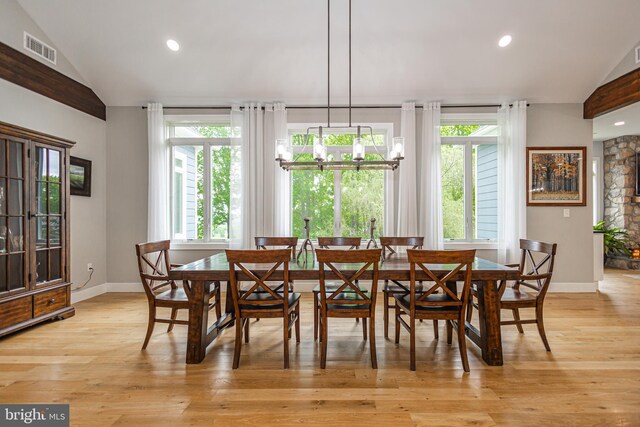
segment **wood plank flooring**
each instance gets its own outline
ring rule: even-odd
[[[553,353],[546,353],[534,325],[525,326],[525,335],[519,335],[514,327],[503,327],[504,367],[484,366],[476,347],[468,344],[471,374],[463,373],[456,344],[447,346],[442,324],[439,341],[434,341],[431,323],[425,322],[419,330],[417,372],[409,372],[408,336],[403,332],[399,346],[383,339],[381,309],[377,319],[378,371],[370,370],[368,344],[362,341],[361,325],[347,319],[331,320],[327,369],[319,370],[319,345],[313,341],[311,295],[304,295],[302,310],[302,343],[291,345],[291,370],[282,370],[281,322],[265,319],[251,325],[251,343],[244,345],[239,370],[232,371],[233,330],[226,331],[211,347],[202,365],[185,365],[186,326],[178,326],[168,335],[164,326],[158,324],[147,351],[140,351],[146,328],[147,309],[144,294],[106,294],[78,304],[76,317],[46,324],[0,340],[0,403],[70,403],[72,426],[200,426],[321,424],[327,426],[399,426],[410,425],[441,426],[456,425],[491,426],[497,425],[640,426],[640,281],[615,270],[609,270],[598,294],[548,294],[546,310],[546,329]]]

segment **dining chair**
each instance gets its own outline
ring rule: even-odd
[[[410,337],[410,368],[412,372],[416,370],[416,319],[445,320],[447,327],[447,343],[451,345],[453,328],[455,323],[460,354],[464,371],[469,373],[469,367],[466,347],[465,324],[465,313],[469,302],[472,273],[472,267],[476,250],[448,251],[414,250],[410,248],[407,252],[410,269],[410,292],[406,294],[395,294],[395,344],[399,343],[401,325],[408,330]],[[459,278],[459,273],[463,275],[464,285],[460,295],[448,286],[448,282]],[[417,272],[424,276],[424,280],[434,284],[421,292],[417,291]],[[437,275],[433,268],[434,264],[438,265]],[[408,317],[407,322],[402,316]],[[444,273],[439,272],[444,268]]]
[[[392,259],[393,255],[397,255],[395,248],[401,248],[422,249],[424,241],[424,237],[385,237],[381,236],[379,240],[382,248],[382,258],[383,262]],[[395,280],[384,280],[383,293],[384,310],[383,314],[384,320],[384,337],[388,339],[389,311],[395,309],[395,305],[389,301],[393,299],[394,295],[398,294],[409,293],[409,289],[407,285]],[[438,330],[437,321],[434,321],[434,331],[437,339]],[[416,289],[422,291],[422,283],[418,283]]]
[[[367,340],[367,319],[369,319],[369,336],[371,363],[373,369],[377,369],[377,362],[375,342],[375,307],[377,292],[379,265],[382,249],[347,250],[317,249],[316,254],[319,263],[320,299],[320,313],[319,320],[321,336],[321,368],[326,369],[328,337],[328,318],[361,318],[363,322],[363,338]],[[364,290],[355,282],[371,267],[372,275],[371,286],[369,290]],[[327,288],[326,277],[327,271],[339,279],[342,283],[333,290]],[[358,270],[349,277],[340,269],[350,264],[355,264],[359,266]]]
[[[168,276],[170,269],[179,266],[178,264],[171,264],[169,258],[170,240],[163,241],[149,242],[135,245],[140,278],[147,297],[149,311],[147,333],[142,348],[146,349],[154,329],[155,323],[169,323],[167,332],[170,332],[175,324],[189,325],[187,320],[177,320],[178,309],[189,309],[188,299],[183,287],[189,284],[183,283],[181,288],[174,280],[170,280]],[[221,316],[220,283],[215,281],[210,292],[208,310],[214,309],[218,320]],[[157,308],[171,308],[170,319],[157,318]]]
[[[245,331],[245,342],[249,343],[249,319],[272,318],[283,318],[284,369],[289,369],[289,341],[292,329],[295,325],[296,342],[300,343],[300,294],[289,292],[289,286],[281,286],[281,291],[276,291],[268,285],[269,280],[285,283],[289,283],[289,264],[291,257],[291,249],[277,249],[275,250],[226,250],[226,254],[229,265],[229,270],[231,289],[236,318],[235,322],[236,328],[233,369],[238,369],[242,343],[242,332]],[[253,284],[248,289],[240,291],[238,274]],[[282,266],[283,272],[283,280],[272,278],[274,272]]]
[[[321,249],[329,249],[337,247],[346,247],[350,250],[359,249],[362,239],[359,237],[318,237],[318,244]],[[312,290],[313,294],[314,328],[314,341],[318,339],[319,335],[319,325],[318,321],[320,310],[319,294],[320,290],[319,285]],[[338,285],[327,283],[326,287],[329,292],[333,292],[333,290],[337,289]],[[366,325],[363,324],[363,333],[366,333]],[[356,322],[360,319],[356,318]]]
[[[278,248],[285,247],[291,250],[291,260],[295,259],[298,237],[255,237],[255,241],[256,249],[261,250],[265,250],[269,248]],[[293,280],[290,280],[289,285],[289,291],[293,293]],[[275,288],[275,290],[279,290],[281,288],[282,284]]]
[[[501,281],[499,286],[500,304],[500,309],[511,310],[514,320],[500,322],[501,325],[515,325],[520,333],[524,335],[523,324],[536,324],[540,336],[547,351],[551,351],[544,327],[543,310],[545,297],[551,282],[557,248],[557,244],[531,240],[520,239],[521,259],[519,264],[507,264],[508,267],[518,268],[521,276],[510,284],[506,281]],[[519,310],[523,308],[535,308],[535,319],[521,320]],[[471,322],[473,306],[477,308],[477,304],[473,303],[473,296],[477,299],[478,291],[476,286],[471,287],[472,302],[467,313],[467,321]],[[520,288],[526,288],[534,292],[528,292]]]

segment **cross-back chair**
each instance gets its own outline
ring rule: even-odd
[[[476,250],[449,251],[413,250],[409,249],[407,253],[410,266],[410,290],[408,294],[395,294],[395,313],[395,343],[399,343],[401,325],[408,330],[410,337],[410,368],[412,372],[416,370],[416,319],[445,320],[447,327],[447,342],[451,345],[453,327],[455,321],[461,360],[465,372],[469,372],[469,367],[466,347],[465,324],[465,312],[469,302],[472,272],[472,267]],[[447,286],[447,282],[460,280],[461,275],[464,281],[463,289],[459,296],[456,290]],[[432,283],[431,287],[423,289],[421,293],[417,291],[417,278],[419,274],[421,279]],[[437,263],[437,270],[430,266]],[[407,316],[407,321],[401,316]]]
[[[355,250],[360,248],[362,237],[318,237],[318,244],[321,249],[329,249],[339,247],[345,247],[349,250]],[[313,292],[314,314],[314,341],[318,339],[319,335],[319,322],[318,322],[320,310],[320,306],[319,297],[320,287],[316,286],[312,291]],[[337,285],[330,283],[326,283],[327,292],[331,292],[337,289]],[[366,334],[366,325],[363,323],[363,334]]]
[[[381,249],[371,249],[347,251],[343,250],[319,249],[316,254],[319,263],[320,297],[320,314],[319,319],[321,338],[321,368],[326,369],[328,328],[328,318],[361,318],[363,322],[363,338],[367,340],[366,327],[369,318],[369,338],[372,368],[377,369],[377,361],[375,343],[375,307],[377,291],[379,262],[381,254]],[[372,277],[371,287],[368,291],[361,288],[356,282],[368,269],[372,270]],[[342,283],[331,290],[326,283],[327,272],[338,279]],[[354,264],[359,266],[355,273],[347,275],[343,269],[348,265]]]
[[[394,248],[399,248],[422,249],[424,241],[424,237],[386,237],[380,236],[380,242],[382,249],[382,255],[383,263],[387,258],[391,259],[397,253]],[[384,280],[383,294],[384,310],[383,314],[384,320],[384,337],[388,339],[389,313],[391,309],[396,309],[392,301],[395,294],[409,293],[409,289],[407,285],[395,280]],[[437,336],[437,321],[434,321],[434,332]],[[418,291],[422,289],[422,283],[418,283],[417,287]]]
[[[291,336],[291,330],[295,325],[296,342],[300,343],[300,294],[289,292],[289,286],[282,286],[278,292],[267,283],[271,281],[289,283],[289,264],[291,257],[291,249],[277,249],[275,250],[227,250],[226,254],[229,265],[230,281],[233,300],[236,316],[236,330],[233,369],[238,369],[242,343],[242,332],[245,331],[245,342],[249,342],[249,318],[283,318],[284,369],[289,369],[289,340]],[[241,290],[238,283],[241,279],[252,283],[248,289]],[[272,277],[281,266],[283,271],[283,279],[276,279]]]
[[[179,265],[169,263],[170,240],[135,244],[140,278],[148,300],[149,314],[147,331],[142,349],[146,349],[156,323],[169,323],[167,332],[170,332],[175,324],[189,325],[187,320],[177,320],[178,309],[189,309],[188,299],[183,287],[189,284],[183,283],[181,288],[174,280],[169,279],[168,272]],[[215,308],[217,320],[221,317],[220,283],[215,281],[210,294],[209,310]],[[157,308],[171,308],[171,314],[169,319],[157,318]]]
[[[291,260],[295,259],[298,237],[255,237],[255,241],[256,249],[261,250],[266,250],[270,248],[274,249],[277,248],[285,247],[291,250]],[[289,285],[290,291],[293,292],[293,280],[290,280]],[[281,284],[274,289],[279,290],[283,284]]]
[[[510,284],[506,281],[501,281],[499,288],[500,302],[500,308],[512,311],[514,321],[500,321],[501,325],[515,325],[520,333],[524,334],[523,324],[536,324],[540,336],[547,351],[551,351],[544,327],[543,310],[544,300],[552,278],[556,252],[557,244],[531,240],[520,239],[521,259],[520,263],[507,265],[519,269],[520,277]],[[519,308],[535,308],[535,319],[520,320]],[[467,321],[471,321],[473,307],[478,307],[474,302],[469,308],[467,315]],[[477,289],[472,286],[471,295],[477,298]]]

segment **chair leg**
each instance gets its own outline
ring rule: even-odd
[[[238,316],[235,321],[236,325],[235,346],[234,350],[233,369],[237,369],[239,365],[240,353],[241,353],[242,339],[243,325],[244,319]]]
[[[416,368],[416,344],[415,342],[416,338],[415,317],[410,315],[410,332],[410,370],[415,372]]]
[[[399,344],[400,332],[400,319],[399,321],[400,315],[400,309],[396,301],[395,306],[395,344]]]
[[[220,282],[216,282],[216,293],[215,291],[216,304],[215,308],[216,318],[218,321],[221,317],[221,287]]]
[[[176,308],[172,308],[171,311],[171,317],[170,317],[172,321],[176,320],[178,309]],[[174,323],[169,323],[167,330],[167,333],[171,332],[174,326]]]
[[[438,320],[433,320],[434,336],[435,340],[437,340],[439,339],[438,324]]]
[[[471,300],[467,307],[466,320],[467,322],[471,322],[473,314],[473,305]],[[472,296],[470,296],[470,299],[472,300]]]
[[[318,302],[318,294],[317,292],[313,292],[313,307],[314,323],[313,328],[314,326],[314,341],[318,340],[319,321]]]
[[[551,351],[546,335],[544,327],[543,314],[543,309],[542,305],[538,305],[536,308],[536,322],[540,336],[547,351]]]
[[[517,309],[512,309],[513,317],[516,322],[520,322],[519,310]],[[520,323],[516,323],[516,326],[519,332],[519,333],[524,334],[524,331],[521,324]]]
[[[470,372],[467,354],[466,344],[465,325],[462,314],[458,320],[458,330],[457,330],[459,350],[464,371],[466,372]]]
[[[323,316],[320,320],[321,334],[321,370],[326,368],[327,349],[327,345],[328,325],[327,324],[328,318]]]
[[[362,318],[363,337],[363,340],[366,341],[367,339],[367,318]]]
[[[285,315],[283,318],[283,337],[284,359],[284,369],[289,369],[289,342],[291,331],[289,325],[289,315]]]
[[[452,335],[453,329],[451,321],[447,320],[445,321],[447,336],[447,344],[450,345],[452,344]]]
[[[245,343],[249,343],[249,333],[250,323],[250,319],[248,319],[246,320],[245,331]]]
[[[149,304],[149,308],[148,325],[146,336],[142,347],[142,350],[146,349],[153,331],[155,324],[156,313],[156,309],[155,305]]]
[[[372,368],[377,370],[377,359],[375,339],[375,322],[373,316],[370,320],[369,325],[370,329],[369,330],[369,336],[370,346],[371,360]],[[365,320],[367,319],[362,319]]]
[[[300,343],[301,336],[300,315],[300,304],[299,302],[296,306],[295,310],[296,316],[295,327],[296,343]]]
[[[386,289],[383,293],[384,309],[383,313],[384,325],[384,338],[388,338],[389,313],[389,295]],[[385,287],[388,282],[389,281],[385,281]]]

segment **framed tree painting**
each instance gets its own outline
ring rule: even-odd
[[[586,206],[586,147],[527,147],[527,206]]]
[[[70,194],[73,195],[91,197],[91,161],[71,156],[70,161],[69,173],[70,179]]]

